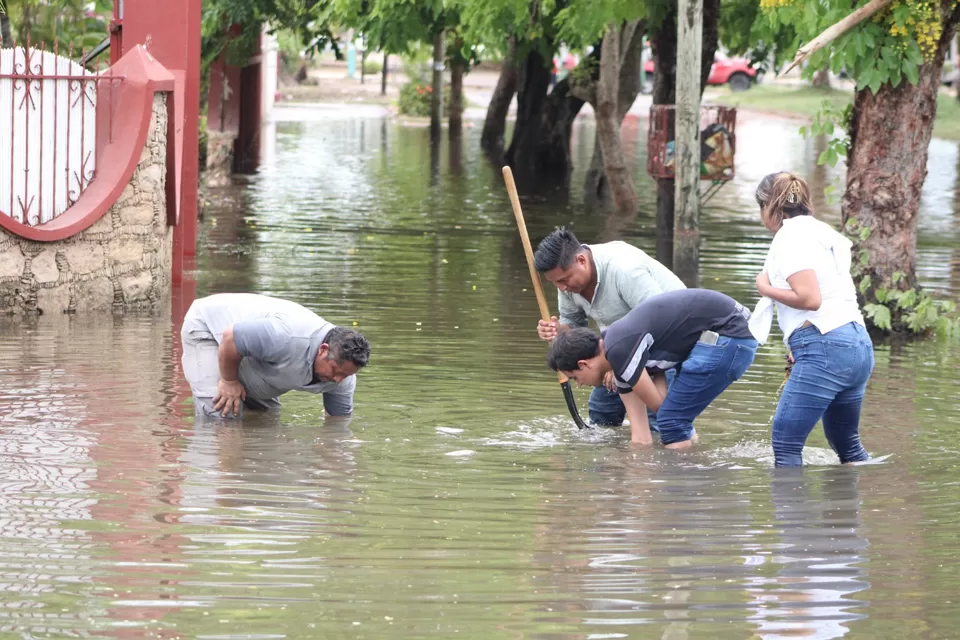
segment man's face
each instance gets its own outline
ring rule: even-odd
[[[544,273],[545,277],[556,286],[559,290],[579,294],[586,288],[590,281],[590,270],[589,259],[586,254],[578,254],[567,268],[557,267]]]
[[[582,387],[584,386],[597,387],[602,386],[603,377],[606,373],[605,360],[601,355],[590,359],[578,361],[579,369],[575,371],[563,371],[562,373]]]
[[[333,382],[338,384],[348,377],[357,373],[358,369],[354,363],[347,360],[339,362],[330,356],[328,345],[324,344],[321,346],[314,364],[314,371],[317,379],[324,382]]]

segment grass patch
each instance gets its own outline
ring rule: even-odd
[[[823,89],[810,86],[798,87],[787,87],[761,84],[755,86],[748,91],[735,93],[726,88],[706,93],[705,99],[718,104],[765,112],[802,117],[812,119],[819,110],[824,100],[841,109],[853,100],[853,92],[834,89]],[[933,136],[949,140],[960,140],[960,105],[954,95],[941,92],[938,96],[938,107]]]
[[[811,86],[797,87],[788,87],[765,84],[759,84],[744,92],[733,92],[726,88],[722,88],[717,93],[705,97],[721,105],[736,106],[746,109],[799,116],[812,119],[819,110],[823,101],[827,101],[841,109],[853,100],[852,92],[833,89],[823,89]]]
[[[938,104],[933,135],[937,137],[949,140],[960,140],[960,104],[954,95],[945,94],[941,92],[938,96]]]

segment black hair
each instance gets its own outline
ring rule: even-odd
[[[599,355],[600,351],[599,341],[600,337],[594,330],[580,326],[561,333],[553,339],[548,356],[548,366],[555,371],[576,371],[579,367],[579,361],[589,359]]]
[[[563,227],[559,227],[543,239],[538,246],[535,253],[535,267],[537,271],[542,273],[559,267],[563,269],[568,268],[578,254],[582,252],[582,245],[572,232]]]
[[[324,341],[329,347],[329,357],[340,363],[348,361],[354,364],[359,370],[368,364],[370,353],[370,346],[365,337],[355,330],[344,327],[337,326],[329,331]]]

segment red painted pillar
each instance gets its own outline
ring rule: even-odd
[[[175,111],[179,168],[179,220],[174,232],[174,255],[173,278],[175,283],[182,282],[184,268],[196,254],[199,161],[198,154],[198,129],[199,109],[201,0],[124,0],[120,36],[116,40],[122,43],[123,53],[138,44],[144,44],[152,56],[174,74],[180,94],[177,98]]]

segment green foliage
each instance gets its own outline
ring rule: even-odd
[[[61,55],[69,55],[78,60],[83,53],[92,49],[108,36],[109,21],[112,16],[112,4],[103,0],[93,3],[93,12],[88,12],[89,3],[82,0],[60,0],[54,4],[38,0],[23,0],[5,4],[10,27],[18,46],[24,46],[29,38],[31,46],[52,49],[56,41]]]
[[[849,218],[846,225],[846,232],[859,242],[851,272],[863,302],[863,311],[869,325],[884,332],[895,332],[918,336],[925,336],[933,333],[944,336],[953,336],[960,333],[960,319],[956,314],[956,307],[953,302],[935,298],[930,292],[908,282],[907,274],[895,271],[884,283],[875,283],[869,271],[869,251],[861,245],[871,236],[871,229],[854,218]]]
[[[815,116],[811,125],[800,127],[800,134],[805,137],[827,136],[827,146],[817,159],[817,164],[835,167],[841,157],[847,157],[850,150],[850,142],[849,133],[853,112],[852,102],[841,108],[827,101],[823,101],[820,110]],[[839,135],[835,135],[840,129]]]
[[[311,53],[322,50],[328,46],[332,47],[336,56],[341,57],[335,34],[340,19],[333,9],[333,0],[320,0],[316,2],[305,2],[301,0],[203,0],[201,17],[201,71],[204,76],[210,64],[225,52],[230,63],[243,65],[250,58],[257,45],[263,25],[268,23],[274,31],[285,30],[294,34],[299,40],[304,51]]]
[[[274,32],[277,42],[281,63],[285,72],[291,75],[295,73],[299,68],[301,63],[303,47],[299,37],[292,29],[279,29]]]
[[[618,24],[648,17],[648,6],[651,2],[620,2],[616,0],[571,0],[566,6],[558,10],[554,19],[559,38],[570,48],[576,50],[596,43],[602,39],[608,25]]]
[[[576,85],[589,83],[595,77],[595,73],[599,66],[599,59],[595,56],[581,56],[580,62],[569,73],[569,77],[572,84]]]
[[[405,75],[413,81],[428,82],[428,77],[431,72],[432,52],[432,48],[420,43],[413,43],[401,56],[401,61]]]
[[[886,8],[855,27],[827,47],[813,54],[804,72],[808,77],[815,71],[828,66],[835,74],[844,68],[856,79],[858,91],[868,88],[875,94],[885,83],[895,87],[905,80],[912,84],[918,83],[920,66],[933,59],[943,30],[943,17],[940,11],[951,12],[956,3],[952,1],[942,2],[935,0],[897,0]],[[759,20],[758,37],[774,37],[783,29],[793,29],[795,33],[790,55],[804,42],[808,42],[822,31],[853,11],[857,4],[849,0],[827,0],[820,2],[806,2],[799,0],[760,0],[764,20]]]
[[[429,84],[417,81],[410,81],[401,88],[399,93],[398,110],[401,115],[420,117],[429,117],[431,113],[431,104],[433,89]],[[442,117],[446,117],[449,112],[449,106],[450,92],[448,84],[443,93]]]
[[[409,0],[330,0],[336,14],[341,17],[341,27],[352,28],[363,34],[371,48],[399,54],[404,54],[413,44],[421,42],[431,42],[435,33],[455,25],[450,11],[446,11],[442,0],[418,0],[414,2]]]
[[[768,21],[761,11],[760,4],[755,0],[724,0],[721,4],[718,28],[721,42],[730,53],[736,55],[749,55],[750,60],[756,68],[766,71],[770,62],[776,67],[783,63],[795,49],[796,31],[790,24],[782,24],[776,29],[771,29]]]
[[[368,58],[365,62],[364,60],[362,67],[364,74],[370,75],[374,75],[380,73],[382,69],[382,64],[379,60],[372,58]]]

